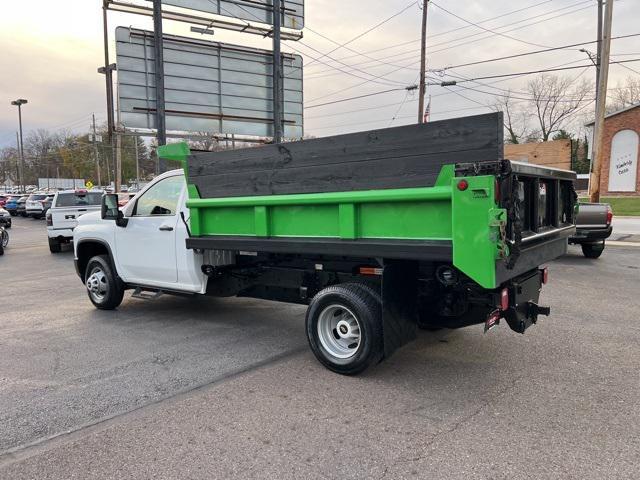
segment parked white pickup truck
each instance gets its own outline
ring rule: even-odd
[[[49,246],[51,253],[59,253],[61,250],[61,244],[68,243],[73,239],[73,230],[77,226],[78,220],[81,216],[89,212],[96,211],[100,211],[102,196],[104,192],[100,190],[68,190],[57,192],[52,201],[52,206],[47,212],[46,217]]]

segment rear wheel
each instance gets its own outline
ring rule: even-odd
[[[604,242],[596,244],[581,244],[582,251],[585,257],[593,259],[596,259],[600,257],[603,251],[605,246]]]
[[[307,311],[306,320],[307,336],[312,350],[317,359],[327,368],[338,373],[348,375],[358,374],[370,366],[379,362],[383,356],[383,340],[381,302],[370,289],[356,284],[345,284],[326,288],[318,293],[312,300]]]
[[[94,306],[99,309],[110,310],[117,308],[121,303],[124,295],[124,287],[121,282],[117,279],[110,265],[109,258],[105,255],[99,255],[91,258],[87,266],[85,276],[85,283],[89,297]]]
[[[51,253],[60,253],[61,251],[61,245],[60,241],[54,238],[49,238],[48,242],[49,244],[49,248]]]
[[[9,235],[7,231],[3,228],[1,229],[0,230],[0,245],[3,249],[7,247],[9,242]]]

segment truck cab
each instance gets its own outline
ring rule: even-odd
[[[90,258],[98,254],[106,255],[112,263],[113,271],[122,283],[146,289],[159,289],[170,292],[203,293],[206,287],[206,276],[201,272],[202,256],[184,247],[188,233],[186,223],[189,212],[185,205],[186,181],[182,170],[174,170],[158,176],[122,208],[114,207],[121,215],[120,221],[107,221],[102,218],[100,210],[82,216],[78,221],[78,227],[74,232],[74,243],[77,271],[83,274]]]

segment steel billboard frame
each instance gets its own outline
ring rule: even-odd
[[[273,57],[271,51],[180,36],[165,34],[163,44],[165,55],[165,79],[166,111],[168,128],[172,133],[181,132],[216,134],[235,134],[239,138],[273,137],[274,130],[272,81]],[[153,32],[127,27],[117,27],[116,32],[116,49],[118,68],[118,110],[126,129],[144,136],[155,130],[154,80],[155,74],[153,54],[154,49]],[[304,132],[302,56],[282,53],[282,58],[289,64],[285,67],[284,110],[285,138],[301,138]],[[185,125],[209,125],[205,128],[175,128],[179,118],[188,119]],[[195,72],[194,79],[184,75],[189,71]],[[142,115],[147,120],[141,125]],[[214,59],[210,52],[217,52]],[[210,128],[215,124],[220,128]]]
[[[196,15],[189,13],[176,10],[171,10],[162,8],[162,17],[167,20],[176,21],[211,28],[219,28],[227,30],[258,35],[265,37],[273,37],[273,28],[267,25],[255,21],[245,20],[241,20],[234,22],[213,16]],[[117,12],[134,14],[153,17],[153,7],[130,3],[119,0],[105,0],[106,9]],[[288,28],[281,31],[281,39],[296,41],[303,38],[303,30],[293,30]],[[142,0],[148,3],[149,0]]]

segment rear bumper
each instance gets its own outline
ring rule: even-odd
[[[49,238],[58,238],[71,239],[73,236],[73,229],[47,229],[47,233]]]
[[[574,244],[578,244],[598,242],[605,240],[611,236],[612,232],[612,225],[606,228],[594,229],[583,228],[577,227],[576,234],[569,238],[569,243]]]

